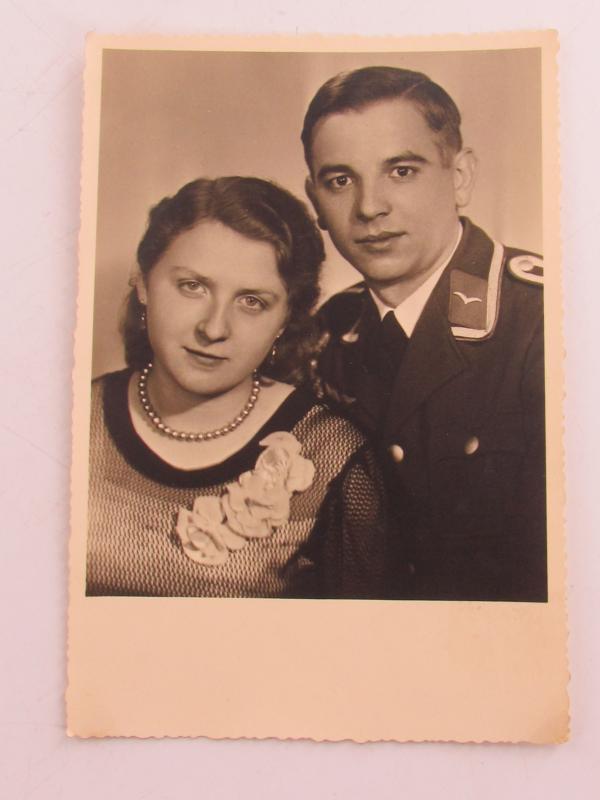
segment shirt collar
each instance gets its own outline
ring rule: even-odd
[[[407,336],[411,336],[427,301],[445,269],[454,255],[462,236],[463,228],[459,221],[456,242],[447,259],[410,295],[394,308],[384,303],[369,289],[370,294],[377,309],[381,319],[391,310]]]

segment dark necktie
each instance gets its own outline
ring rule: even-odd
[[[393,311],[388,311],[381,322],[375,343],[374,362],[375,370],[384,391],[390,395],[397,372],[409,340],[402,327],[397,320]]]

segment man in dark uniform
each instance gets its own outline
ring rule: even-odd
[[[501,245],[458,213],[469,202],[475,171],[474,154],[462,144],[459,110],[445,91],[423,74],[395,68],[369,67],[334,77],[320,88],[307,110],[302,137],[310,173],[306,187],[323,229],[327,229],[337,249],[363,276],[365,281],[331,298],[319,313],[326,331],[317,371],[323,392],[344,406],[348,413],[371,434],[382,451],[395,518],[389,559],[391,597],[466,600],[546,601],[545,456],[542,261],[538,256]]]

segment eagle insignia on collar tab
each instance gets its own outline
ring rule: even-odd
[[[508,262],[508,268],[511,274],[517,278],[530,283],[543,284],[543,276],[544,274],[543,261],[540,257],[529,254],[513,256]]]
[[[486,279],[458,269],[453,270],[450,274],[450,294],[448,318],[451,326],[452,335],[457,339],[466,341],[483,340],[491,336],[495,328],[499,310],[501,278],[504,259],[504,247],[500,244],[493,241],[493,250]]]
[[[468,329],[478,330],[486,327],[487,309],[487,281],[481,278],[457,269],[452,271],[450,278],[449,320],[452,325]]]

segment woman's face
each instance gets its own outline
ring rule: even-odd
[[[207,220],[177,236],[138,287],[139,300],[146,305],[148,335],[154,355],[154,371],[185,392],[198,395],[212,396],[227,392],[245,381],[267,356],[275,339],[283,330],[288,309],[286,288],[278,272],[275,250],[269,243],[247,238],[217,221]]]

